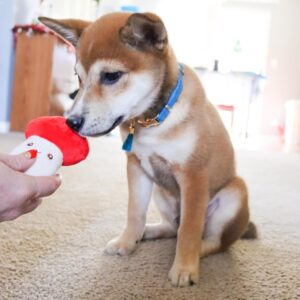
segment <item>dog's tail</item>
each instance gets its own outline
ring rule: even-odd
[[[256,225],[252,222],[250,221],[248,224],[248,225],[245,231],[241,237],[241,239],[256,239],[258,236]]]

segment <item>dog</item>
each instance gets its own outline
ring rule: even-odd
[[[79,78],[80,88],[73,106],[68,115],[67,124],[83,136],[100,136],[108,133],[119,125],[124,145],[127,151],[127,168],[129,195],[127,224],[123,233],[108,243],[106,249],[107,254],[128,255],[134,251],[141,240],[177,237],[176,253],[174,261],[169,273],[169,278],[174,286],[188,286],[199,282],[199,258],[226,250],[230,245],[242,237],[255,238],[255,226],[249,222],[248,193],[244,180],[236,175],[234,153],[230,139],[215,108],[207,99],[199,78],[193,70],[186,65],[179,65],[168,39],[167,31],[161,19],[153,13],[113,13],[105,15],[94,22],[75,20],[58,20],[41,17],[40,21],[76,47],[77,62],[75,68]],[[162,219],[159,224],[145,224],[147,210],[152,193]]]

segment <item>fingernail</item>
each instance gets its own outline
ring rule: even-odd
[[[25,154],[25,157],[29,159],[33,159],[37,157],[37,150],[33,149],[30,149],[32,150],[28,150]]]
[[[60,174],[56,174],[57,179],[61,182],[62,180],[62,175]]]

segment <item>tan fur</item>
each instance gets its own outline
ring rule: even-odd
[[[122,234],[108,244],[106,251],[111,254],[128,254],[135,250],[138,243],[142,238],[147,239],[178,236],[175,259],[168,276],[174,286],[184,286],[197,283],[199,275],[199,257],[224,250],[242,235],[248,223],[249,217],[246,186],[241,178],[236,177],[233,149],[228,135],[214,107],[207,100],[202,86],[195,72],[187,66],[184,66],[184,87],[181,95],[169,117],[162,124],[155,128],[136,127],[133,150],[128,156],[128,175],[129,197],[127,226]],[[114,99],[125,93],[131,87],[133,77],[137,78],[141,74],[148,74],[149,82],[141,83],[157,88],[157,93],[153,99],[149,96],[154,88],[149,88],[148,96],[149,106],[139,115],[135,115],[133,111],[126,115],[123,123],[120,127],[123,141],[128,134],[130,118],[155,117],[168,97],[177,80],[178,72],[178,62],[168,41],[165,28],[161,20],[153,14],[133,14],[116,13],[104,16],[84,29],[77,44],[77,58],[88,75],[97,61],[103,63],[105,68],[113,71],[117,68],[126,73],[114,89],[95,83],[83,83],[81,88],[85,90],[85,98],[79,91],[77,99],[82,101],[83,111],[87,110],[91,105],[105,107],[109,104],[113,105]],[[162,217],[161,223],[145,225],[147,211],[153,184],[155,188],[154,198]],[[220,197],[220,207],[205,224],[206,206],[215,197]],[[47,20],[47,25],[56,30],[58,21],[54,21],[55,27]],[[62,26],[66,25],[68,21],[63,21]],[[100,112],[97,119],[102,117]],[[215,224],[222,224],[218,228]]]

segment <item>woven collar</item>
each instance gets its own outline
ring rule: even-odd
[[[137,119],[139,120],[134,119],[130,120],[129,133],[123,145],[122,149],[126,151],[126,152],[130,152],[132,148],[134,133],[135,127],[137,123],[141,126],[147,128],[160,125],[168,116],[170,114],[171,110],[175,104],[178,100],[183,88],[183,76],[184,74],[183,69],[183,65],[179,63],[179,70],[178,79],[176,85],[173,89],[169,98],[167,102],[163,107],[162,109],[155,118],[149,119]]]

